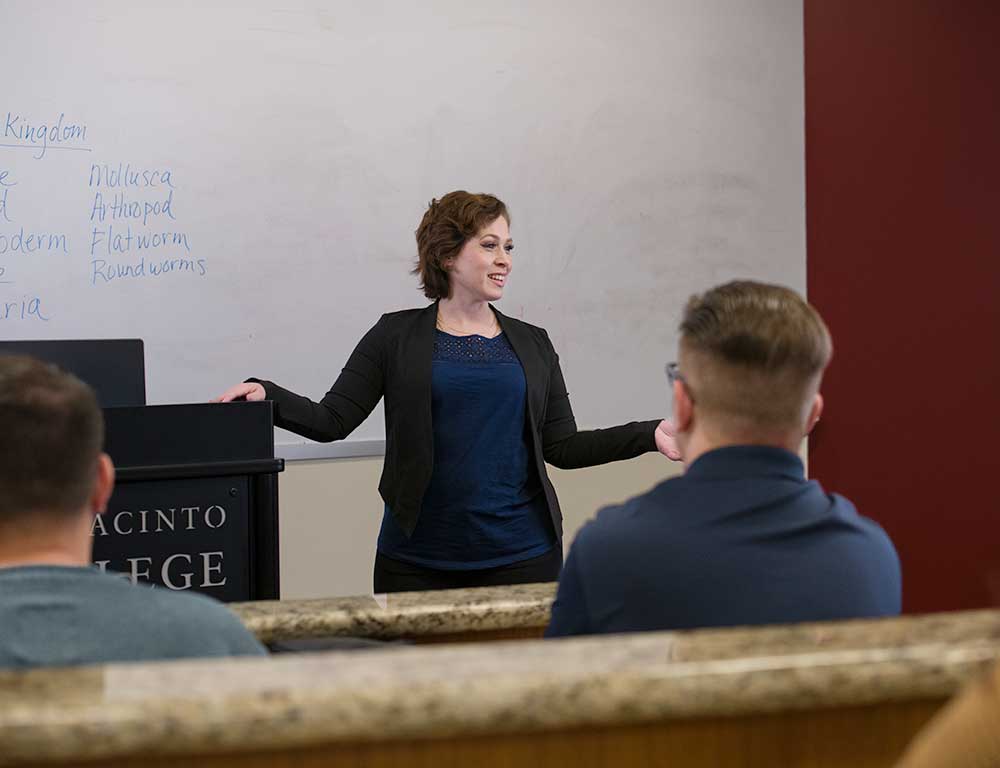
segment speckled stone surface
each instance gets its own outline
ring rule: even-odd
[[[254,751],[336,742],[434,737],[657,721],[675,718],[779,711],[945,697],[1000,655],[1000,610],[842,624],[628,635],[548,641],[521,641],[259,658],[143,664],[0,674],[0,764],[74,758]]]
[[[520,628],[541,628],[547,625],[556,587],[555,582],[487,588],[398,593],[377,596],[239,603],[229,605],[263,642],[314,637],[351,636],[385,639]]]

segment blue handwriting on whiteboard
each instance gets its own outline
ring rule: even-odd
[[[199,277],[207,274],[207,264],[206,259],[187,259],[181,258],[159,259],[147,259],[144,255],[135,263],[109,262],[103,259],[93,259],[91,263],[92,269],[91,285],[95,285],[125,278],[139,278],[158,277],[162,275],[173,273],[189,273]]]
[[[172,211],[173,189],[171,189],[165,199],[154,201],[138,201],[128,200],[123,192],[116,192],[110,201],[105,200],[101,191],[96,192],[92,209],[90,220],[103,222],[108,215],[113,220],[125,218],[130,219],[142,219],[143,226],[147,224],[150,217],[165,215],[171,219],[176,219]]]
[[[120,163],[116,166],[107,164],[92,164],[88,185],[93,188],[107,187],[111,188],[128,187],[150,187],[154,188],[163,185],[173,188],[172,175],[170,169],[150,169],[134,168],[129,164]]]
[[[106,230],[94,228],[92,232],[92,242],[89,255],[94,256],[99,246],[104,245],[108,255],[123,254],[135,249],[140,250],[154,249],[172,246],[182,247],[189,253],[191,249],[186,232],[164,231],[149,233],[133,232],[129,225],[124,232],[120,228],[116,230],[113,224],[109,224]]]
[[[30,232],[26,233],[23,226],[13,234],[0,233],[0,255],[11,253],[33,253],[37,251],[51,252],[60,250],[64,253],[68,253],[67,239],[65,234],[53,233],[43,233]]]
[[[7,112],[3,135],[4,142],[0,146],[15,148],[19,147],[38,148],[38,154],[34,155],[34,159],[42,159],[48,149],[67,149],[81,151],[92,151],[87,146],[70,146],[70,142],[86,142],[87,125],[64,124],[65,114],[61,113],[55,124],[33,124],[19,115]],[[16,139],[18,143],[9,143]]]
[[[49,321],[49,317],[43,314],[40,298],[24,296],[19,301],[6,301],[0,300],[0,320],[32,320]]]
[[[12,221],[8,213],[8,198],[9,188],[16,185],[16,182],[8,180],[9,171],[5,170],[0,170],[0,218],[8,223]]]

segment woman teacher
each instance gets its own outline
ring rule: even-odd
[[[430,306],[385,314],[360,341],[337,380],[319,404],[268,381],[253,379],[228,389],[217,401],[272,399],[276,425],[311,439],[326,442],[346,438],[385,397],[386,450],[379,490],[385,504],[374,569],[375,593],[554,581],[562,565],[562,516],[544,463],[561,468],[587,467],[658,451],[678,459],[668,421],[635,422],[602,430],[578,431],[556,354],[545,330],[499,313],[489,302],[500,299],[511,273],[513,245],[509,230],[510,216],[503,202],[490,195],[454,191],[431,203],[417,230],[418,273]]]

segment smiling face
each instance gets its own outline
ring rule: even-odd
[[[450,298],[460,301],[494,301],[502,298],[504,286],[511,271],[513,245],[507,220],[500,216],[480,230],[477,235],[466,242],[457,256],[448,266],[449,283],[451,290]]]

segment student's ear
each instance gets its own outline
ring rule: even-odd
[[[694,417],[693,408],[693,402],[683,381],[679,379],[673,382],[674,414],[674,427],[678,433],[687,433],[692,430]]]
[[[811,407],[806,425],[805,433],[808,435],[812,431],[816,424],[820,419],[824,405],[824,401],[822,396],[820,393],[816,393]]]
[[[115,470],[111,459],[105,452],[99,456],[94,487],[91,498],[91,509],[95,515],[103,513],[106,509],[114,486]]]

